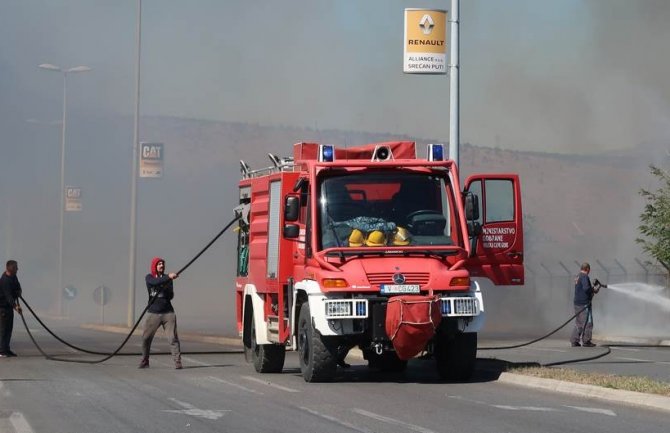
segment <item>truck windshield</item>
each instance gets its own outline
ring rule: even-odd
[[[450,202],[447,192],[446,177],[432,174],[402,173],[370,173],[325,177],[320,185],[319,206],[320,242],[321,249],[336,247],[390,247],[440,245],[452,245]]]

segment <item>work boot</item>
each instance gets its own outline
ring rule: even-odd
[[[17,355],[17,354],[10,350],[5,354],[9,357],[16,357]]]
[[[179,369],[178,370],[183,368],[183,367],[182,363],[180,359],[176,360],[175,361],[175,369]]]
[[[573,347],[579,347],[581,346],[579,342],[572,342],[571,345]]]
[[[596,344],[595,344],[590,341],[588,342],[583,343],[583,347],[596,347]]]
[[[138,367],[140,369],[149,368],[149,358],[143,358],[140,363]]]

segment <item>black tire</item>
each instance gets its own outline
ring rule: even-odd
[[[298,324],[298,347],[300,367],[303,377],[306,382],[324,382],[331,381],[335,375],[337,367],[336,358],[336,352],[331,344],[314,329],[310,312],[309,305],[306,301],[300,309]]]
[[[365,355],[368,362],[368,366],[369,368],[378,370],[382,372],[394,373],[403,372],[407,367],[408,361],[400,359],[395,352],[390,351],[386,351],[379,355],[371,351]]]
[[[260,345],[256,343],[256,332],[255,323],[252,310],[248,324],[250,332],[249,336],[250,343],[249,347],[245,343],[245,358],[253,363],[255,370],[260,373],[279,373],[283,370],[283,366],[285,361],[285,346],[277,344],[264,344]]]
[[[439,376],[443,379],[448,381],[463,382],[468,381],[472,376],[475,368],[477,347],[477,333],[459,333],[453,335],[438,335],[435,347],[435,357]]]

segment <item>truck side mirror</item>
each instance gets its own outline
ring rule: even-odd
[[[299,237],[299,226],[296,224],[285,224],[283,228],[283,234],[284,238],[289,239],[295,239]]]
[[[465,209],[466,219],[469,221],[473,221],[478,220],[480,216],[479,209],[479,201],[477,195],[468,191],[465,196]]]
[[[473,257],[477,255],[477,243],[479,236],[482,232],[482,227],[480,223],[476,221],[468,221],[467,224],[468,235],[471,249],[470,253],[470,257]]]
[[[298,220],[299,216],[300,202],[298,197],[293,195],[289,195],[285,197],[284,216],[285,221],[293,222]]]

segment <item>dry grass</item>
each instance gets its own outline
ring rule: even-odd
[[[598,386],[608,388],[662,395],[670,397],[670,383],[657,381],[644,377],[624,376],[596,373],[590,373],[561,368],[531,367],[522,367],[520,368],[512,368],[508,372],[519,374],[538,377]]]

